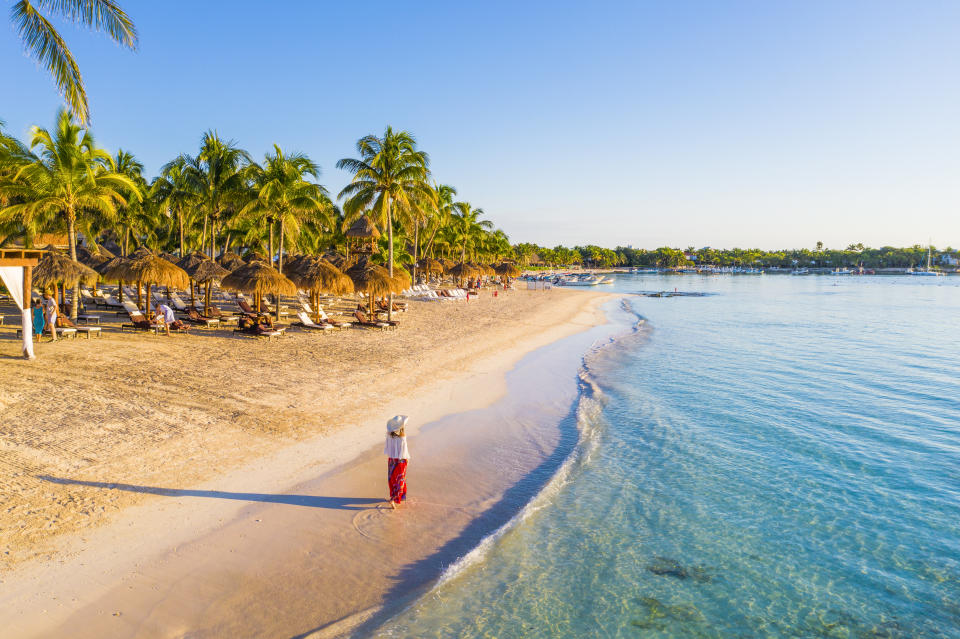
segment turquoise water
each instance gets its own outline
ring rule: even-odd
[[[627,298],[628,310],[614,309],[610,316],[626,328],[641,315],[645,326],[587,357],[579,409],[580,444],[556,477],[512,523],[455,567],[424,597],[377,632],[384,637],[960,637],[960,278],[802,277],[766,276],[619,276],[613,290],[623,292],[674,289],[711,293],[697,298]]]

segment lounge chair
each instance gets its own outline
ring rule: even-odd
[[[160,327],[160,325],[147,319],[140,310],[128,311],[129,318],[132,322],[121,324],[121,332],[123,332],[127,329],[138,331],[152,331],[158,334]]]
[[[206,317],[200,314],[196,309],[188,308],[187,313],[186,321],[196,325],[201,325],[209,328],[219,326],[221,321],[218,318]]]
[[[349,322],[341,321],[332,319],[327,315],[322,307],[318,306],[317,314],[320,319],[324,322],[338,328],[347,328],[353,325]]]
[[[357,320],[358,325],[367,328],[376,328],[383,330],[391,328],[391,324],[384,321],[373,321],[369,320],[364,312],[359,309],[353,313]]]
[[[241,323],[234,331],[258,337],[265,337],[270,338],[282,336],[287,328],[282,328],[271,326],[265,326],[260,324],[257,318],[248,319],[246,324]]]
[[[75,326],[69,316],[58,316],[58,331],[67,330],[72,331],[74,337],[79,334],[85,335],[88,340],[94,335],[99,338],[102,337],[102,330],[100,326]]]
[[[175,310],[182,312],[188,311],[188,307],[182,300],[176,292],[171,292],[170,297],[170,302],[174,305]]]
[[[337,329],[337,327],[324,322],[317,324],[305,312],[301,311],[296,314],[300,321],[293,324],[295,325],[310,329],[317,330],[324,332]]]

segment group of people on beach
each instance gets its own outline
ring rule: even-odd
[[[39,336],[48,331],[49,331],[53,342],[57,340],[57,333],[56,329],[60,315],[59,306],[55,298],[51,294],[47,293],[40,299],[34,299],[32,303],[32,328],[34,333]]]

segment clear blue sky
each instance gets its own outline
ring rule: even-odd
[[[260,157],[274,144],[306,152],[323,167],[322,182],[336,194],[349,177],[333,167],[337,159],[354,155],[355,140],[390,125],[411,131],[430,155],[436,180],[456,186],[462,198],[481,208],[515,240],[554,244],[801,247],[823,240],[828,247],[917,243],[960,244],[960,2],[750,1],[396,3],[120,0],[138,26],[142,43],[137,54],[122,50],[101,35],[63,27],[87,83],[95,134],[102,147],[127,149],[143,160],[151,177],[164,162],[182,152],[195,153],[202,132],[211,127]],[[32,124],[51,126],[60,100],[49,77],[24,55],[9,20],[0,39],[0,115],[10,132],[25,137]]]

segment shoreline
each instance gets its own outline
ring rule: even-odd
[[[447,415],[488,407],[506,394],[505,374],[529,352],[605,321],[598,307],[613,294],[570,292],[575,309],[569,316],[528,333],[510,347],[472,362],[467,369],[446,377],[422,392],[392,399],[387,405],[373,410],[359,428],[343,428],[283,448],[216,479],[187,490],[113,484],[113,490],[125,489],[177,497],[176,501],[152,499],[124,510],[114,522],[95,530],[61,540],[57,563],[33,561],[1,575],[5,591],[17,593],[0,598],[0,609],[8,610],[12,628],[23,636],[40,636],[68,621],[75,630],[78,614],[90,628],[98,620],[108,622],[121,618],[129,636],[156,636],[138,626],[135,611],[123,612],[115,591],[107,607],[118,607],[119,616],[91,610],[121,582],[150,580],[172,564],[184,546],[229,530],[248,511],[268,506],[237,505],[244,502],[269,502],[275,491],[312,482],[334,482],[344,474],[369,472],[364,466],[377,455],[374,447],[382,441],[382,415],[400,413],[415,415],[417,423],[410,433],[415,437],[421,426]],[[227,489],[250,487],[245,499],[233,496],[220,499],[191,499]],[[69,482],[104,489],[111,487],[99,482]],[[288,505],[307,505],[296,501],[307,496],[286,496]],[[149,535],[150,531],[164,530],[162,535]],[[336,622],[344,614],[326,621]],[[303,459],[320,460],[304,464]]]

